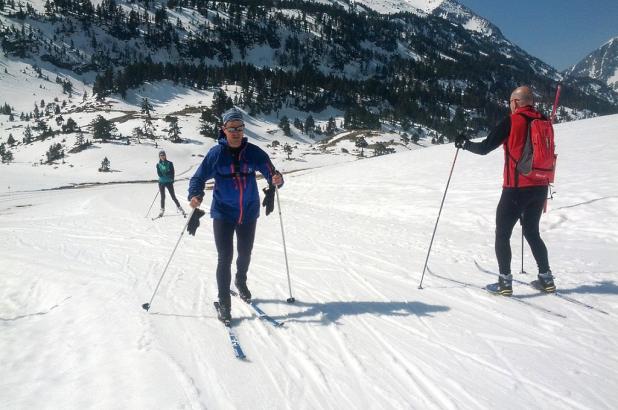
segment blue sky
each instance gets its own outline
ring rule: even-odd
[[[560,70],[563,70],[578,62],[589,53],[599,47],[612,37],[618,36],[618,0],[517,0],[513,1],[495,0],[457,0],[462,4],[473,10],[476,14],[483,16],[498,26],[507,38],[531,54]]]

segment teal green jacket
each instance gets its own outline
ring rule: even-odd
[[[172,162],[167,160],[163,161],[160,160],[156,166],[158,177],[159,175],[159,184],[166,184],[173,183],[175,174],[174,167]]]

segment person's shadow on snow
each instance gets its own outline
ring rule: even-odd
[[[557,289],[559,293],[566,294],[594,294],[607,295],[611,294],[618,295],[618,286],[615,282],[611,281],[601,281],[595,283],[591,285],[581,285],[574,288],[563,288],[559,287],[559,281],[557,284],[558,288]]]
[[[270,304],[284,304],[292,307],[303,308],[303,310],[289,313],[290,314],[279,316],[271,315],[274,319],[290,322],[317,323],[327,325],[331,323],[338,324],[338,320],[345,316],[357,316],[367,314],[378,316],[388,316],[403,317],[412,315],[419,316],[432,316],[434,313],[445,312],[451,309],[447,306],[425,304],[421,302],[404,302],[394,301],[390,302],[358,301],[318,302],[312,303],[302,302],[297,300],[292,304],[288,304],[285,300],[271,299],[252,299],[257,304],[263,305]]]

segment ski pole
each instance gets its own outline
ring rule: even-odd
[[[195,211],[195,207],[191,212],[190,216],[185,224],[178,240],[170,256],[158,282],[151,298],[149,302],[142,304],[142,308],[147,311],[149,311],[151,304],[155,297],[159,287],[167,270],[179,244],[186,230],[192,215]]]
[[[288,284],[289,291],[290,297],[285,301],[288,303],[294,303],[295,299],[292,295],[291,281],[290,276],[288,260],[286,246],[284,231],[282,215],[279,197],[278,188],[275,184],[275,190],[277,202],[278,211],[280,219],[281,230],[283,243],[284,253],[286,268]]]
[[[423,270],[422,275],[418,288],[423,290],[422,284],[426,269],[432,246],[436,232],[441,213],[451,179],[453,172],[454,168],[460,148],[457,148],[450,172],[442,200],[437,218],[430,243],[425,262]]]
[[[520,274],[527,274],[527,273],[524,269],[524,247],[523,220],[523,213],[520,217],[520,224],[522,232],[521,233],[521,269]]]
[[[158,190],[148,210],[146,215],[144,216],[147,217],[148,217],[149,213],[150,213],[151,209],[155,202],[159,194],[159,192]]]
[[[551,117],[551,123],[553,124],[555,122],[559,100],[561,92],[561,84],[558,84],[557,91],[556,89],[556,94],[554,104],[552,111]]]

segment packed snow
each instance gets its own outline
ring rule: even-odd
[[[145,216],[158,188],[151,181],[43,191],[39,189],[64,185],[70,177],[54,171],[26,180],[18,164],[0,165],[0,261],[0,409],[53,408],[74,409],[217,408],[304,409],[500,408],[613,409],[618,401],[618,317],[617,253],[618,197],[615,193],[618,149],[614,143],[618,115],[557,125],[558,170],[554,197],[540,225],[560,293],[580,304],[515,283],[513,299],[490,295],[481,287],[497,278],[475,267],[496,271],[493,249],[494,212],[500,193],[503,153],[498,149],[485,158],[459,151],[422,289],[418,289],[427,249],[456,150],[448,145],[285,173],[286,183],[279,193],[295,304],[284,302],[289,295],[278,212],[260,218],[248,282],[258,306],[286,326],[278,329],[258,319],[247,305],[233,299],[234,328],[248,359],[236,360],[224,328],[214,313],[216,255],[210,220],[204,217],[195,237],[181,234],[186,221],[169,206],[166,216],[155,221]],[[154,163],[140,151],[127,146],[117,152],[117,161],[135,164],[125,172],[125,183],[154,173]],[[202,158],[166,146],[183,177],[189,175]],[[140,306],[149,300],[178,238],[180,243],[148,314]],[[525,274],[514,274],[521,282],[534,279],[535,263],[525,247]],[[519,272],[519,230],[513,234],[513,272]],[[174,185],[185,208],[187,179],[181,178]],[[4,189],[20,180],[21,193]],[[194,153],[208,150],[208,145],[192,147]],[[284,169],[284,161],[278,156],[274,164]]]

